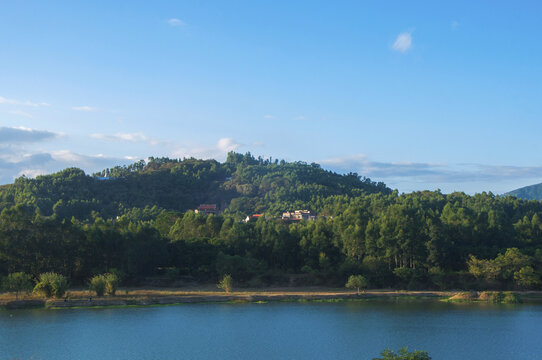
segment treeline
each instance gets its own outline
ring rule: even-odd
[[[352,189],[353,195],[311,195],[310,201],[327,218],[290,224],[274,218],[279,206],[292,207],[301,199],[291,196],[284,206],[264,198],[258,206],[270,203],[259,220],[247,223],[240,222],[240,210],[206,216],[189,211],[183,212],[150,207],[133,209],[118,217],[106,219],[99,216],[89,220],[45,215],[37,208],[27,205],[8,206],[0,213],[0,274],[23,272],[35,275],[51,271],[67,275],[75,285],[97,274],[120,271],[128,282],[140,283],[149,277],[187,278],[214,283],[225,274],[231,274],[234,280],[242,285],[255,286],[278,284],[343,286],[350,275],[362,274],[370,287],[454,289],[539,289],[542,266],[542,204],[537,201],[527,201],[484,193],[471,196],[460,193],[446,194],[426,191],[400,195],[396,192],[357,192]],[[298,165],[304,168],[320,169],[312,165]]]

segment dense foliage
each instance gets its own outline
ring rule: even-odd
[[[66,275],[73,284],[83,284],[95,275],[117,271],[129,282],[142,284],[161,277],[173,283],[183,280],[214,282],[228,274],[240,285],[255,286],[273,284],[344,286],[350,275],[363,275],[370,287],[429,288],[492,288],[496,289],[539,288],[542,265],[542,203],[484,193],[471,196],[461,193],[443,194],[439,191],[398,194],[385,186],[354,174],[340,175],[321,169],[318,165],[257,159],[249,155],[230,153],[227,161],[152,159],[129,166],[110,169],[91,177],[76,169],[67,169],[57,174],[30,179],[20,178],[0,191],[0,276],[22,271],[34,275],[52,271]],[[286,222],[276,218],[282,212],[308,208],[319,215],[315,221]],[[221,211],[219,215],[203,215],[190,211],[202,203],[217,203]],[[241,222],[244,216],[263,212],[257,221]],[[107,175],[109,180],[97,180]]]

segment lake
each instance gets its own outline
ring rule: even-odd
[[[0,310],[0,359],[224,359],[373,359],[386,347],[428,350],[433,359],[540,359],[542,355],[542,305],[525,305],[452,304],[434,301],[395,302],[389,301],[367,301],[365,302],[233,304],[192,304],[156,307],[110,308],[101,309],[25,310]]]

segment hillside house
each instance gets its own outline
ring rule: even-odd
[[[202,215],[207,215],[211,214],[215,215],[218,213],[218,209],[216,204],[201,204],[195,211],[195,213],[204,214]]]
[[[282,220],[291,221],[312,220],[316,220],[316,213],[315,215],[312,211],[306,210],[296,210],[292,212],[284,212],[282,216]]]

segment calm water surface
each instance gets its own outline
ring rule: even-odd
[[[506,305],[450,304],[435,302],[344,302],[338,303],[201,304],[190,304],[177,306],[112,309],[34,310],[0,311],[0,359],[252,359],[372,359],[385,347],[398,348],[403,346],[428,350],[434,359],[542,359],[542,305]]]

